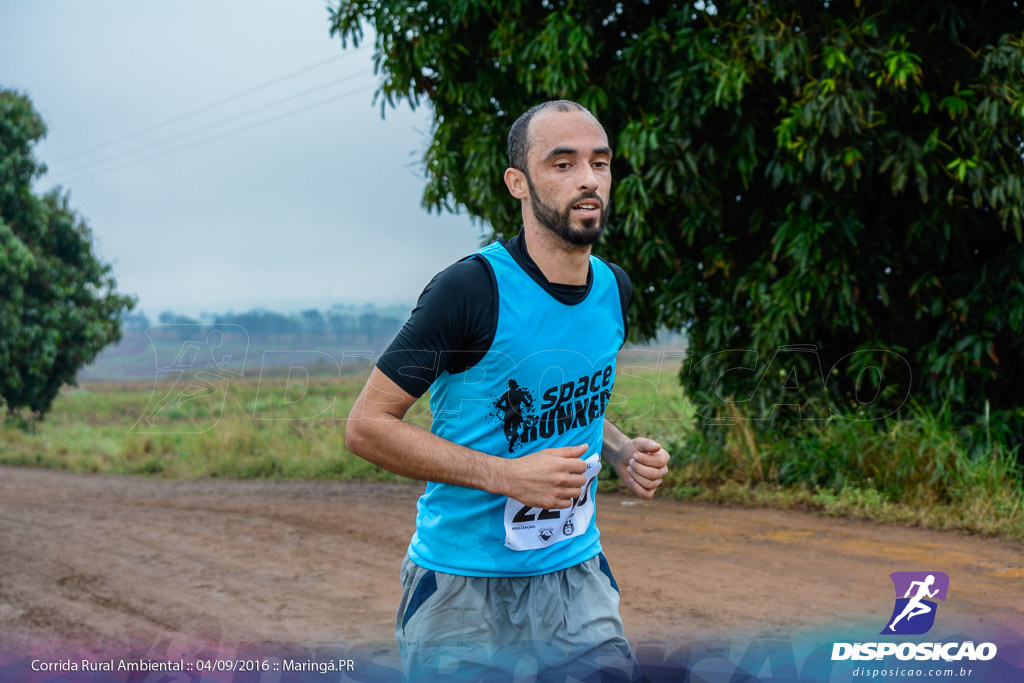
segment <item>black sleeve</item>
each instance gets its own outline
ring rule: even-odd
[[[484,257],[470,257],[454,264],[436,275],[424,289],[409,319],[377,362],[377,367],[401,388],[412,396],[419,397],[426,391],[436,378],[446,371],[454,373],[461,372],[475,365],[491,346],[497,326],[497,289],[494,273]]]

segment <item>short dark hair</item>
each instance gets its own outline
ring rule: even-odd
[[[568,100],[552,100],[534,106],[518,117],[511,127],[509,132],[507,152],[510,167],[514,168],[527,173],[527,157],[530,146],[528,135],[529,124],[534,115],[541,111],[552,108],[562,112],[582,111],[594,116],[587,108],[576,102]]]

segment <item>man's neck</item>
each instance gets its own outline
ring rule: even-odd
[[[585,286],[589,272],[591,247],[570,244],[544,227],[526,222],[524,226],[524,236],[527,252],[550,283]]]

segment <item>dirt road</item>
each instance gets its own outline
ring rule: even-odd
[[[116,651],[130,641],[193,637],[245,640],[370,643],[392,641],[399,565],[412,530],[419,486],[343,482],[167,481],[0,467],[0,644],[17,650],[54,642],[79,642]],[[622,590],[622,611],[628,635],[633,641],[709,638],[747,633],[789,632],[863,621],[880,631],[893,607],[893,590],[887,574],[900,570],[940,570],[950,575],[950,592],[941,614],[965,627],[997,622],[1021,624],[1024,619],[1024,549],[1021,544],[933,531],[823,518],[803,512],[713,507],[659,500],[646,503],[615,494],[602,494],[597,507],[605,551]]]

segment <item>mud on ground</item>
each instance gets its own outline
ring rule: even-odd
[[[0,467],[0,646],[23,650],[47,643],[87,643],[93,648],[116,651],[131,641],[165,641],[189,637],[236,641],[393,643],[393,618],[398,599],[398,572],[412,529],[420,486],[353,482],[237,481],[171,481]],[[940,570],[951,576],[950,592],[941,614],[964,628],[1024,620],[1024,548],[1018,543],[915,528],[902,528],[791,511],[716,507],[658,499],[647,503],[621,494],[600,494],[597,513],[605,551],[620,587],[626,635],[633,641],[705,639],[750,634],[788,633],[863,621],[880,631],[894,606],[889,572],[903,570]]]

